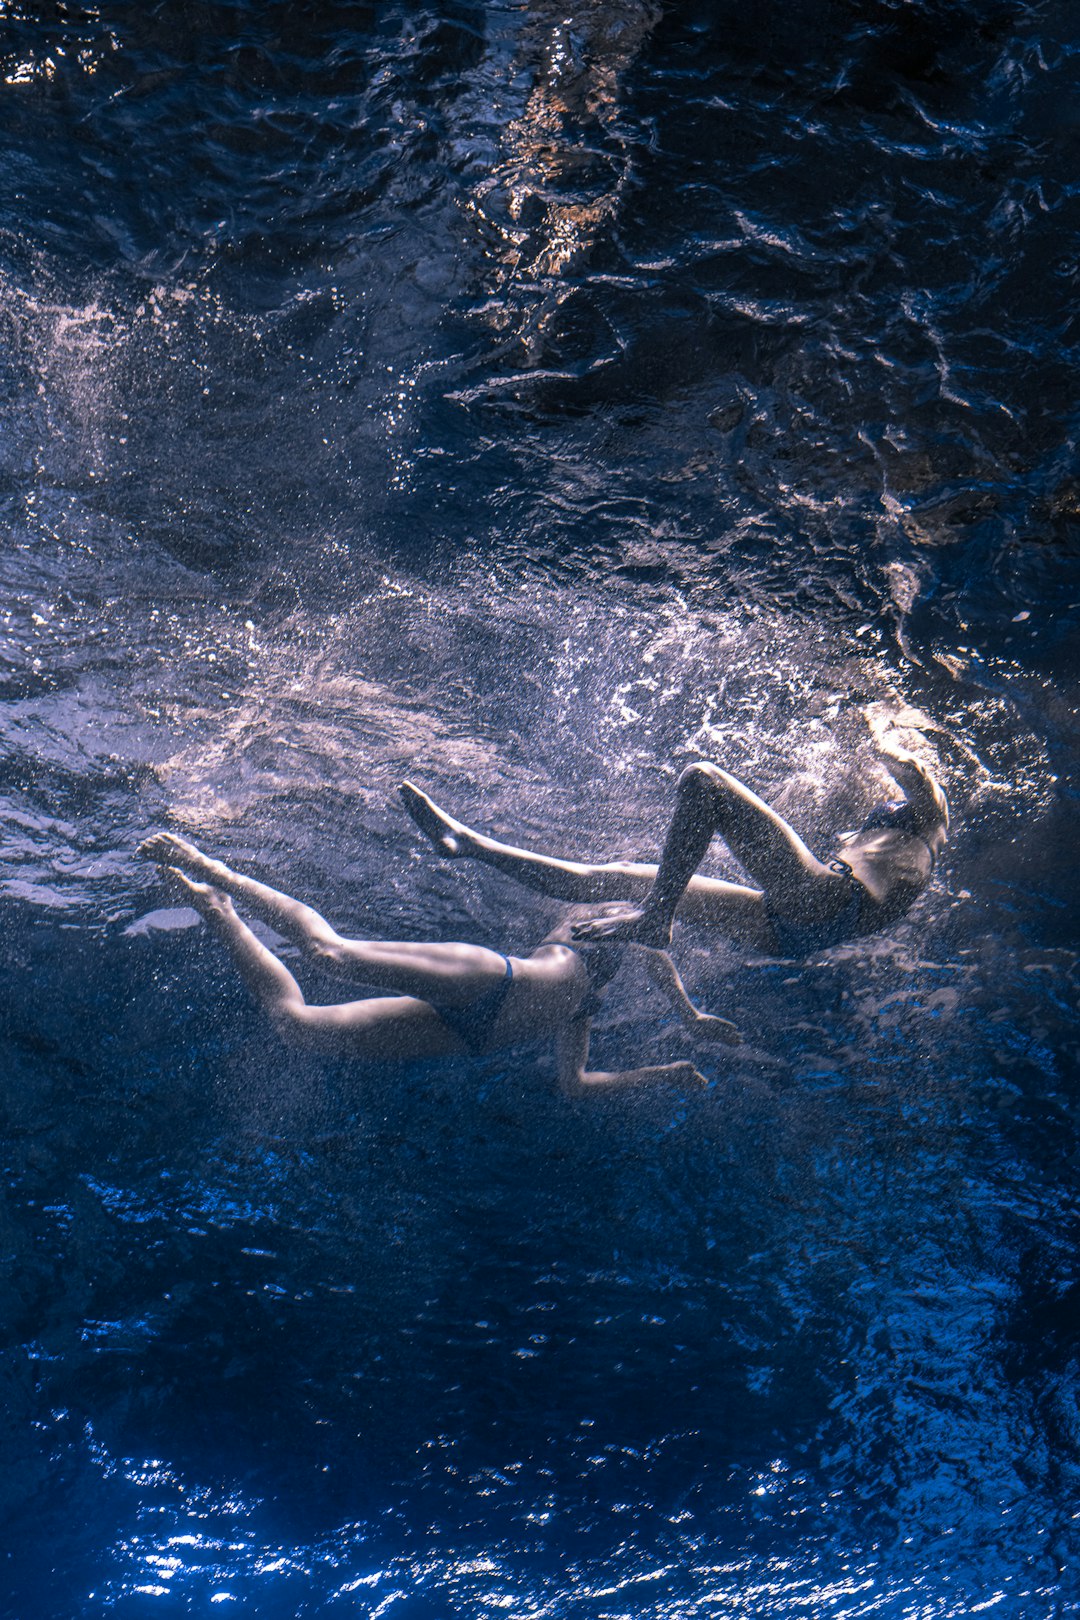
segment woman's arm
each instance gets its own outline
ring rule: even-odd
[[[675,964],[667,952],[652,948],[638,947],[642,951],[645,970],[652,984],[661,991],[689,1031],[699,1037],[724,1041],[729,1044],[740,1044],[743,1038],[737,1027],[727,1019],[699,1011],[690,999]]]
[[[945,841],[949,825],[949,813],[946,795],[929,768],[914,756],[902,750],[882,748],[882,764],[903,792],[919,819],[919,834],[932,842],[935,853]]]
[[[587,1017],[576,1017],[561,1026],[556,1036],[557,1071],[560,1090],[566,1096],[579,1096],[593,1088],[656,1081],[707,1084],[705,1077],[690,1063],[686,1061],[622,1071],[590,1071],[586,1069],[589,1049],[590,1021]]]

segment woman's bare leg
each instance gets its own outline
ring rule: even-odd
[[[448,814],[408,781],[400,789],[405,808],[439,854],[449,858],[471,858],[500,871],[534,892],[571,903],[645,902],[652,889],[659,868],[654,864],[621,862],[585,863],[544,855],[486,837]],[[766,946],[770,939],[761,890],[725,880],[692,875],[679,908],[682,918],[743,946]]]
[[[577,938],[622,939],[660,948],[669,942],[674,914],[714,835],[719,835],[735,857],[772,899],[799,896],[801,913],[807,913],[806,895],[822,880],[830,893],[835,887],[833,876],[783,818],[735,777],[715,765],[702,763],[689,766],[680,777],[676,807],[654,882],[640,910],[628,911],[623,917],[583,923],[573,929]]]
[[[194,881],[177,867],[166,867],[166,873],[180,889],[184,897],[229,949],[245,983],[272,1019],[287,1016],[306,1004],[299,984],[287,968],[254,934],[239,918],[228,896],[209,884]]]
[[[433,998],[446,1004],[466,1004],[502,980],[506,972],[505,958],[493,951],[469,944],[351,940],[339,935],[316,910],[203,854],[197,847],[173,834],[157,834],[140,846],[143,854],[174,869],[184,870],[214,889],[236,897],[283,936],[323,964],[347,971],[354,979],[407,996]]]
[[[358,1057],[373,1061],[399,1061],[459,1054],[464,1046],[425,1001],[405,995],[321,1007],[308,1005],[293,975],[238,916],[230,898],[210,884],[194,881],[176,867],[167,871],[231,955],[245,984],[268,1014],[279,1034],[288,1042],[335,1055]]]
[[[650,890],[658,868],[637,862],[583,863],[538,854],[485,836],[449,815],[410,782],[403,783],[399,792],[409,815],[442,857],[473,859],[507,875],[535,892],[572,903],[587,903],[644,898]]]
[[[332,954],[333,948],[342,942],[335,929],[314,909],[279,891],[235,871],[222,862],[208,856],[187,840],[173,833],[158,833],[145,840],[139,847],[139,853],[158,863],[181,869],[194,877],[243,901],[247,908],[291,943],[314,955]]]

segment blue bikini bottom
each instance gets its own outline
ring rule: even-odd
[[[486,1049],[496,1021],[511,987],[513,972],[511,959],[497,952],[506,964],[504,977],[469,1003],[446,1006],[431,997],[426,998],[442,1020],[474,1054]]]

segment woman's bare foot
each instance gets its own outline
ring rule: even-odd
[[[407,780],[401,785],[399,792],[406,810],[417,826],[429,839],[437,851],[447,858],[460,858],[472,854],[472,834],[468,828],[442,810],[425,794]]]
[[[613,916],[599,916],[572,924],[570,932],[575,940],[595,942],[613,942],[632,943],[662,949],[671,943],[671,923],[651,916],[644,910],[630,909]]]
[[[208,877],[224,871],[221,864],[206,856],[191,843],[175,834],[164,832],[152,835],[139,845],[138,853],[151,860],[166,866],[182,868]]]
[[[195,881],[176,866],[165,866],[164,872],[181,890],[185,899],[205,920],[210,921],[229,915],[233,910],[232,902],[227,895],[210,884]]]

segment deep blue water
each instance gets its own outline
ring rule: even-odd
[[[639,1619],[1071,1616],[1080,1604],[1077,1207],[1077,744],[1080,17],[1069,0],[805,0],[371,5],[293,0],[34,5],[0,0],[0,1038],[3,1446],[0,1605],[16,1620],[190,1615]],[[560,1101],[543,1052],[370,1074],[283,1053],[221,959],[133,851],[164,824],[311,900],[349,930],[531,946],[559,911],[497,877],[430,859],[393,799],[404,774],[482,824],[573,855],[651,855],[688,759],[721,758],[820,840],[882,796],[872,730],[889,722],[939,770],[954,807],[954,835],[934,885],[893,931],[799,964],[711,949],[684,927],[675,948],[694,990],[748,1032],[744,1049],[697,1052],[709,1089]],[[682,1035],[631,978],[613,989],[595,1042],[602,1062],[690,1054]]]

